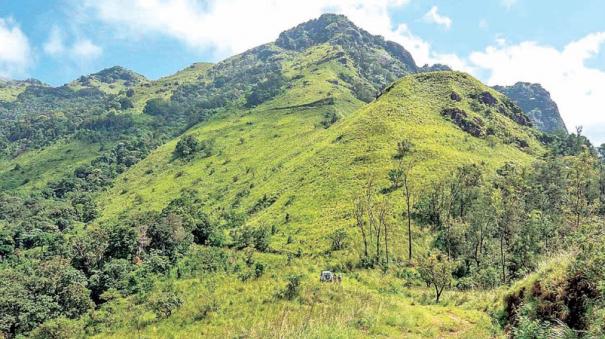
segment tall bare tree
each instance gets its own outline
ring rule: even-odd
[[[414,159],[410,156],[413,150],[413,144],[409,140],[405,139],[397,143],[397,151],[394,157],[397,160],[398,164],[396,171],[391,173],[398,173],[396,183],[400,181],[403,188],[403,192],[406,203],[406,210],[408,241],[408,260],[412,261],[412,246],[411,215],[412,201],[411,176],[410,178],[411,172],[415,165]]]

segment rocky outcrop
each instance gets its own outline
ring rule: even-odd
[[[534,84],[523,82],[519,82],[512,86],[496,86],[493,88],[504,94],[512,100],[517,105],[522,109],[532,122],[534,126],[541,130],[546,132],[563,131],[567,131],[566,127],[562,119],[556,103],[552,99],[549,92],[544,89],[540,84]]]
[[[468,114],[464,111],[460,109],[456,108],[445,108],[441,113],[441,115],[447,117],[455,124],[463,130],[468,133],[476,137],[481,137],[485,135],[483,128],[483,121],[479,118],[469,119]]]

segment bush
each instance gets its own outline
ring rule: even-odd
[[[163,293],[159,295],[151,298],[149,305],[150,308],[155,314],[158,319],[164,319],[168,317],[177,309],[183,304],[182,300],[172,288],[161,292]]]
[[[186,159],[192,159],[195,155],[199,155],[202,157],[209,157],[212,153],[213,143],[210,141],[205,141],[201,142],[191,135],[186,136],[181,138],[177,144],[173,153],[175,158]]]
[[[235,245],[236,248],[241,249],[248,247],[253,247],[257,250],[263,252],[267,251],[269,247],[270,235],[270,231],[265,228],[255,228],[245,227],[234,233]]]
[[[297,275],[291,275],[287,277],[287,284],[285,289],[280,292],[279,297],[283,299],[292,300],[298,296],[300,292],[300,288],[301,276]]]
[[[123,97],[119,99],[120,109],[123,110],[134,108],[134,104],[132,102],[128,97]]]
[[[336,230],[331,234],[327,237],[330,239],[331,243],[331,251],[335,251],[344,249],[347,245],[348,234],[347,234],[346,230],[345,230],[341,228]]]
[[[45,322],[31,332],[30,337],[36,339],[64,339],[82,337],[84,333],[82,324],[74,320],[63,317],[59,317]]]
[[[167,115],[171,112],[172,108],[169,102],[158,98],[154,98],[147,101],[143,113],[154,116]]]
[[[189,158],[193,157],[196,152],[198,151],[199,147],[199,141],[194,137],[190,135],[181,138],[177,144],[173,155],[177,158]]]

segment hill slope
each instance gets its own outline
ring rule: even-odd
[[[248,215],[250,223],[256,225],[278,225],[283,230],[282,241],[291,236],[303,243],[286,247],[301,247],[306,251],[319,251],[323,249],[303,244],[315,244],[328,233],[351,222],[350,205],[369,175],[375,175],[381,185],[386,185],[387,172],[393,165],[392,157],[398,141],[408,137],[417,148],[418,164],[415,170],[420,188],[431,180],[463,163],[478,163],[492,170],[510,160],[526,162],[539,155],[542,149],[534,137],[532,128],[521,126],[496,110],[506,98],[497,94],[465,74],[450,72],[438,72],[407,76],[376,101],[325,129],[321,124],[325,111],[331,109],[339,110],[347,108],[348,102],[336,100],[333,106],[300,107],[299,87],[295,86],[288,92],[252,110],[213,119],[187,132],[201,140],[212,140],[214,145],[211,156],[190,161],[175,160],[172,155],[177,139],[161,147],[118,179],[115,186],[100,197],[105,219],[115,217],[124,212],[132,213],[149,210],[159,210],[185,189],[196,189],[218,218],[225,210],[233,209]],[[483,134],[478,138],[463,130],[442,113],[453,106],[467,113],[469,121],[482,121]],[[499,103],[492,107],[473,98],[482,93],[492,93]],[[319,93],[307,97],[307,102],[316,102],[324,98]],[[453,91],[463,98],[459,103],[449,97]],[[490,128],[496,131],[491,137],[487,135]]]
[[[13,102],[3,104],[6,120],[16,124],[37,116],[34,108],[45,107],[45,117],[78,123],[27,149],[30,138],[5,138],[8,144],[23,152],[0,165],[1,188],[8,190],[34,189],[36,200],[1,195],[2,202],[12,203],[0,216],[2,250],[24,266],[0,261],[0,273],[4,279],[53,278],[52,291],[22,292],[36,283],[3,286],[1,292],[28,298],[1,299],[0,308],[15,313],[14,303],[25,309],[63,288],[80,299],[55,300],[57,312],[22,324],[9,317],[3,318],[9,331],[26,334],[46,319],[58,318],[59,329],[85,328],[87,335],[129,337],[136,333],[148,337],[273,337],[294,336],[337,337],[388,336],[435,337],[489,337],[499,333],[485,313],[467,302],[472,294],[454,292],[437,306],[411,263],[404,259],[408,240],[401,213],[405,205],[401,188],[390,189],[389,174],[396,165],[394,158],[398,143],[405,139],[412,144],[410,185],[416,197],[431,189],[435,182],[466,164],[473,164],[489,175],[508,162],[528,164],[545,152],[529,119],[511,100],[466,74],[427,67],[420,72],[405,49],[359,29],[342,16],[325,15],[281,34],[279,39],[216,64],[197,64],[171,77],[121,88],[108,88],[115,80],[88,87],[28,88]],[[360,260],[361,239],[355,227],[354,200],[362,194],[371,178],[374,184],[370,193],[391,209],[383,217],[391,225],[392,267],[379,272],[380,263]],[[414,254],[424,254],[432,247],[435,235],[414,221],[412,228]],[[341,285],[318,283],[317,274],[326,269],[347,273]],[[14,222],[21,215],[42,220],[41,228],[26,221]],[[58,324],[53,319],[38,330],[53,332]],[[33,174],[42,178],[38,184],[24,181]],[[84,135],[91,143],[79,145]],[[61,179],[45,188],[45,182]]]
[[[397,141],[408,137],[416,147],[415,158],[418,163],[413,173],[415,189],[422,190],[439,177],[464,163],[476,163],[491,172],[511,159],[525,164],[541,154],[542,149],[533,136],[533,129],[520,125],[497,110],[507,99],[465,74],[453,72],[435,72],[408,76],[399,81],[373,103],[358,109],[327,128],[320,124],[327,107],[285,105],[296,100],[304,82],[272,100],[251,110],[232,112],[203,123],[187,133],[201,140],[213,140],[212,155],[184,161],[172,158],[177,139],[166,144],[118,178],[114,187],[99,198],[105,218],[111,219],[126,214],[162,209],[171,200],[193,189],[215,221],[227,215],[241,215],[247,227],[271,227],[270,254],[255,254],[254,259],[268,265],[264,278],[242,283],[232,275],[205,275],[202,271],[172,282],[186,302],[171,318],[140,329],[145,335],[160,337],[170,334],[180,336],[336,336],[359,337],[371,334],[391,336],[407,335],[411,337],[490,337],[494,331],[485,315],[465,307],[423,305],[416,289],[393,287],[392,295],[382,292],[390,278],[357,273],[348,275],[342,287],[332,288],[316,282],[315,274],[326,267],[343,268],[356,260],[356,251],[343,251],[324,256],[330,249],[330,234],[339,229],[349,230],[352,220],[352,200],[363,188],[369,176],[375,176],[378,187],[387,187],[387,171],[394,166],[392,158]],[[486,131],[491,125],[499,129],[493,136],[473,136],[441,113],[452,107],[465,112],[469,119],[482,118]],[[275,278],[289,274],[303,274],[302,303],[274,302],[274,294],[283,284]],[[103,336],[123,337],[134,329],[127,323],[137,322],[126,312],[137,305],[134,299],[120,306],[111,304],[122,325],[105,329]],[[406,242],[403,230],[395,228],[393,238],[395,257],[403,257]],[[414,227],[414,245],[417,251],[426,251],[430,235]],[[213,305],[211,300],[221,300],[220,305],[201,321],[192,321],[200,305]],[[332,105],[336,111],[344,109],[350,95],[343,87],[331,92],[344,95]],[[396,210],[404,204],[399,194],[391,193],[387,195]],[[494,107],[480,102],[482,93],[490,93],[496,101]],[[385,312],[373,318],[376,303],[385,303]],[[308,92],[307,102],[318,102],[321,94]],[[528,147],[518,146],[517,139],[527,140]],[[311,83],[320,80],[311,75],[303,79]],[[360,309],[359,313],[348,315],[346,310]],[[452,91],[459,95],[460,101],[452,100]],[[410,314],[406,320],[395,314]],[[308,327],[303,324],[312,321],[316,326]],[[240,318],[239,322],[227,322],[232,318]],[[368,320],[370,325],[354,325]],[[355,304],[363,298],[365,306]],[[395,217],[392,223],[401,223]]]

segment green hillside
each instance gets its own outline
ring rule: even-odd
[[[174,281],[177,290],[183,292],[184,310],[174,315],[172,319],[141,328],[144,335],[213,336],[360,336],[370,334],[396,336],[401,333],[419,337],[448,335],[454,337],[485,336],[495,331],[483,315],[466,307],[438,307],[417,305],[409,307],[423,290],[399,288],[393,279],[394,296],[386,294],[369,283],[378,277],[361,272],[351,275],[341,289],[327,289],[314,278],[324,267],[345,267],[355,260],[357,253],[341,253],[331,258],[321,259],[322,254],[330,251],[329,235],[338,229],[348,229],[353,222],[351,212],[353,200],[369,176],[384,178],[393,164],[392,156],[397,140],[406,136],[416,145],[418,165],[414,172],[419,190],[464,163],[477,163],[491,172],[512,157],[525,165],[544,150],[535,140],[531,129],[519,125],[487,105],[477,103],[477,94],[488,92],[503,101],[507,100],[464,73],[438,72],[409,76],[398,82],[376,101],[359,109],[327,128],[320,125],[326,109],[344,110],[352,101],[346,90],[333,85],[332,94],[342,93],[342,99],[336,99],[332,107],[281,108],[302,104],[296,87],[273,100],[249,111],[235,112],[211,120],[187,133],[201,140],[213,140],[213,154],[208,157],[182,161],[171,157],[177,140],[167,143],[117,179],[116,185],[99,197],[104,214],[101,219],[150,210],[161,210],[175,197],[188,190],[196,190],[207,211],[212,211],[213,218],[220,218],[226,211],[245,215],[247,225],[276,228],[269,245],[276,255],[255,254],[255,259],[267,264],[269,278],[247,283],[234,281],[232,276],[203,278],[194,273],[187,279]],[[304,299],[309,298],[331,316],[326,319],[321,310],[308,316],[317,327],[306,328],[301,317],[314,305],[265,304],[281,286],[271,276],[282,276],[304,271]],[[443,117],[440,111],[454,106],[486,119],[486,126],[492,123],[508,127],[490,139],[474,137]],[[218,311],[206,320],[176,327],[175,322],[194,318],[200,304],[209,305],[207,300],[221,300]],[[404,233],[397,229],[393,242],[398,245],[391,251],[402,257],[406,246]],[[425,252],[430,237],[415,227],[415,246]],[[386,314],[370,315],[374,306],[354,304],[361,298],[368,303],[385,303]],[[113,334],[120,337],[133,330],[128,324],[154,317],[149,313],[138,320],[131,318],[122,322],[126,328]],[[316,81],[330,73],[332,66],[302,79],[301,84]],[[258,290],[252,299],[247,292],[240,293],[243,297],[229,297],[229,290]],[[284,262],[286,253],[303,253],[292,265]],[[349,325],[365,317],[371,317],[369,328]],[[531,145],[524,150],[513,142],[514,138],[525,138]],[[125,307],[136,307],[136,300],[117,307],[119,317],[124,317]],[[307,91],[306,102],[317,102],[322,98],[319,91],[315,97]],[[389,198],[395,206],[402,204],[400,194],[392,194]],[[245,318],[236,323],[225,323],[226,319],[239,317],[239,313]],[[453,91],[463,98],[459,103],[450,98]],[[347,315],[347,310],[361,308],[359,315]],[[267,199],[271,202],[259,210],[255,207]],[[329,300],[338,300],[336,307],[326,304]],[[288,314],[286,322],[278,329],[278,323]],[[379,185],[387,186],[386,180],[378,180]],[[213,291],[208,286],[222,286]],[[471,107],[482,108],[475,113]],[[410,314],[403,318],[397,314]]]
[[[174,75],[152,81],[118,66],[81,78],[63,87],[30,86],[0,102],[0,281],[13,282],[0,285],[0,337],[69,338],[203,338],[207,337],[284,338],[355,338],[360,337],[465,338],[553,336],[558,333],[603,334],[602,253],[598,221],[605,213],[605,170],[598,152],[582,134],[547,134],[535,128],[527,115],[507,97],[470,76],[441,65],[418,67],[404,47],[365,32],[343,16],[327,14],[283,32],[276,40],[214,64],[196,63]],[[554,288],[551,294],[536,288],[536,280]],[[337,275],[321,283],[320,274],[327,269]],[[555,266],[551,258],[560,258],[565,265]]]
[[[386,185],[387,172],[393,165],[392,156],[400,139],[407,137],[417,146],[418,165],[415,170],[420,188],[464,163],[476,163],[492,171],[511,159],[526,164],[543,151],[532,135],[533,130],[518,125],[489,106],[480,103],[471,96],[485,92],[496,94],[464,73],[438,72],[409,76],[394,85],[389,91],[374,102],[358,110],[325,129],[321,123],[327,110],[344,111],[355,102],[348,91],[337,85],[330,85],[330,76],[313,74],[300,79],[300,88],[294,87],[281,96],[250,111],[230,112],[227,116],[213,119],[187,132],[200,140],[213,140],[212,156],[187,161],[175,160],[172,155],[178,139],[167,143],[117,179],[116,184],[99,198],[104,218],[149,210],[160,210],[185,189],[197,189],[201,199],[218,215],[231,205],[244,214],[266,197],[271,198],[271,205],[251,215],[249,222],[256,225],[278,225],[285,228],[283,237],[292,236],[313,244],[335,229],[351,223],[350,206],[355,195],[370,175],[380,179],[380,185]],[[508,127],[499,129],[498,134],[491,137],[475,138],[441,115],[443,109],[457,107],[479,117],[491,116],[490,123]],[[327,91],[306,92],[304,99],[300,95],[305,83],[315,81],[329,85],[335,99],[333,105],[299,108],[284,108],[322,100]],[[531,145],[524,150],[513,142],[517,139],[526,140]],[[457,103],[449,97],[453,91],[465,99]],[[286,214],[291,215],[288,223],[283,222]],[[477,113],[471,109],[475,106],[481,110]]]

